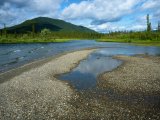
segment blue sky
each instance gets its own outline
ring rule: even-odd
[[[150,17],[153,29],[156,29],[157,25],[157,22],[160,21],[160,0],[0,0],[0,28],[2,28],[4,23],[8,26],[11,26],[22,22],[28,19],[30,19],[41,16],[49,17],[53,18],[60,19],[70,22],[77,25],[82,25],[95,30],[99,32],[103,32],[123,30],[145,30],[146,28],[146,15],[150,13]]]

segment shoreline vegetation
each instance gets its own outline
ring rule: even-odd
[[[98,39],[95,41],[102,42],[113,42],[124,43],[128,43],[136,45],[145,46],[160,46],[160,40],[153,41],[151,40],[140,40],[136,39],[138,40],[131,39],[133,40],[129,39]]]
[[[0,44],[19,43],[50,43],[48,42],[59,43],[68,42],[72,40],[95,40],[98,42],[111,42],[128,43],[132,43],[137,45],[156,46],[160,46],[160,32],[156,31],[154,32],[117,32],[105,34],[95,33],[70,33],[70,35],[69,36],[68,33],[58,33],[58,34],[53,32],[49,33],[44,34],[46,35],[41,35],[41,33],[38,33],[33,36],[32,34],[20,34],[16,35],[12,34],[8,34],[7,36],[2,35],[1,37],[0,35]],[[67,38],[67,34],[68,36]]]

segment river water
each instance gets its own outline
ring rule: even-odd
[[[43,43],[23,44],[0,44],[0,73],[4,72],[17,67],[21,66],[25,64],[36,60],[39,59],[45,58],[50,56],[54,56],[61,53],[69,51],[78,50],[86,48],[99,47],[104,47],[106,48],[99,52],[101,52],[101,54],[104,54],[108,56],[111,56],[119,54],[127,55],[142,54],[156,55],[160,55],[160,47],[144,46],[135,46],[130,44],[122,43],[114,43],[108,42],[110,43],[101,42],[97,42],[93,40],[74,40],[76,41],[72,41],[64,43]]]

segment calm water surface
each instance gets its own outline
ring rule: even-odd
[[[101,51],[98,51],[89,55],[87,59],[80,62],[80,64],[74,69],[70,72],[65,74],[60,75],[58,78],[62,80],[66,80],[70,82],[74,88],[81,91],[82,90],[86,90],[90,89],[95,88],[97,83],[97,79],[98,75],[106,71],[110,71],[117,67],[118,66],[122,63],[122,61],[114,59],[112,57],[99,53],[103,50],[99,50]]]
[[[65,52],[74,50],[78,50],[86,48],[99,47],[105,47],[107,48],[102,50],[101,49],[100,54],[110,56],[120,54],[129,55],[140,54],[159,55],[160,55],[160,47],[149,47],[135,46],[123,43],[113,43],[97,42],[93,40],[75,40],[77,41],[72,41],[64,43],[48,43],[20,44],[0,44],[0,73],[14,68],[20,66],[38,59],[45,58],[51,56],[52,56]]]

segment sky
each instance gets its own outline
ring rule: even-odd
[[[2,28],[4,23],[5,24],[9,27],[20,23],[26,20],[31,19],[37,17],[48,17],[56,19],[61,19],[72,23],[77,25],[81,25],[92,29],[99,32],[105,33],[111,31],[120,31],[129,30],[138,31],[145,30],[146,28],[146,15],[149,14],[152,25],[152,29],[156,29],[158,25],[157,25],[160,20],[160,0],[0,0],[0,28]]]

